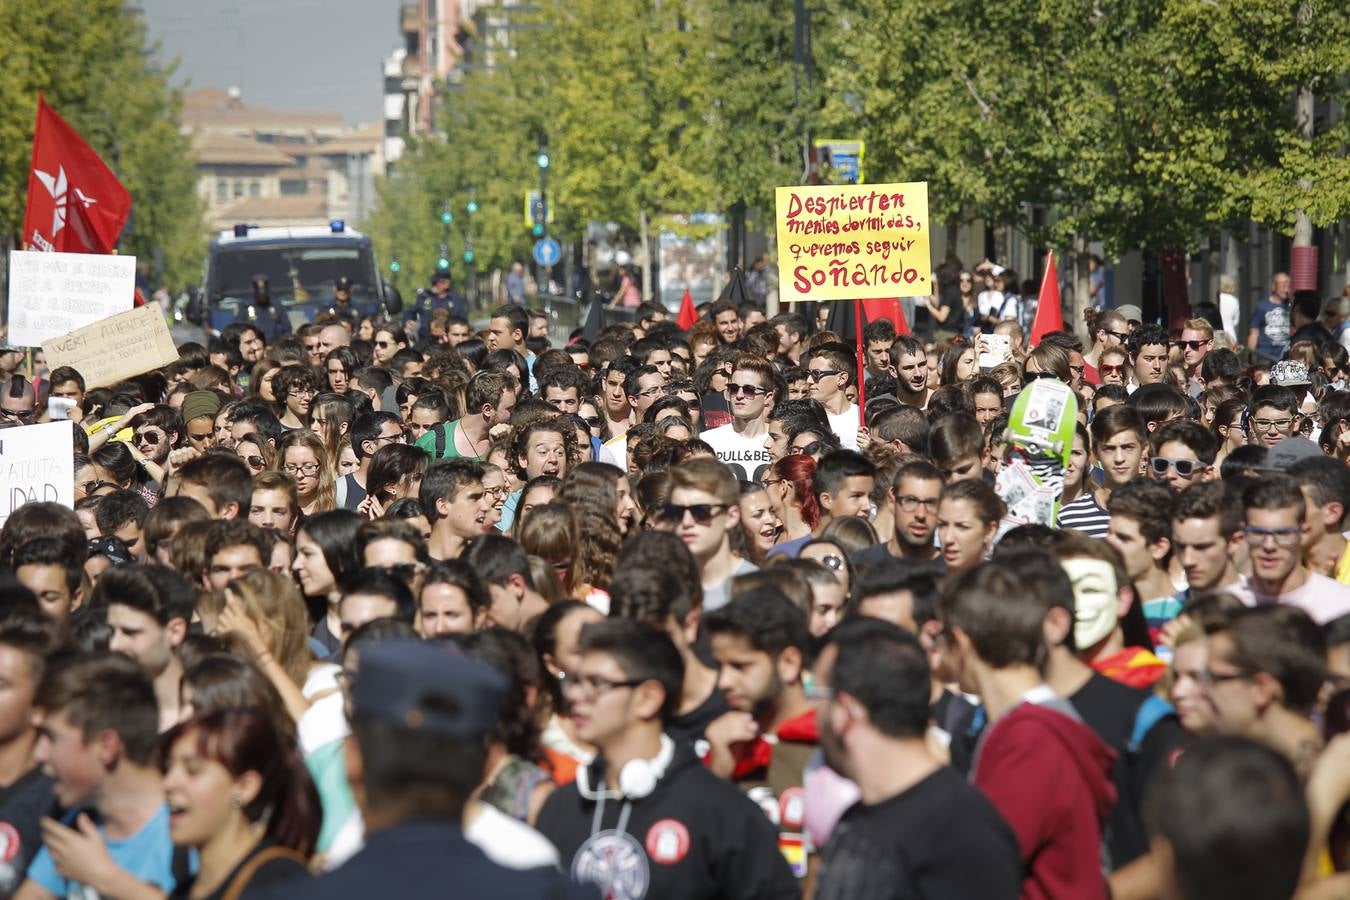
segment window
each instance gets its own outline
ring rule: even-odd
[[[222,179],[216,180],[216,202],[222,204],[228,202],[229,198],[229,183]]]
[[[250,197],[261,197],[261,183],[257,180],[250,181],[249,192]]]
[[[243,180],[235,180],[233,184],[233,194],[234,198],[238,199],[243,197],[245,193],[245,188]]]

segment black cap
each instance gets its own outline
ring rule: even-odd
[[[350,290],[352,286],[352,281],[348,276],[344,275],[337,277],[334,281],[334,290]]]
[[[270,281],[269,276],[265,274],[258,274],[252,277],[252,283],[255,287],[260,286],[267,287]]]
[[[450,274],[448,270],[439,269],[434,272],[430,279],[432,283],[441,280],[450,280]]]
[[[482,737],[496,728],[507,687],[506,681],[499,673],[451,649],[413,639],[395,639],[360,648],[359,671],[352,686],[353,709],[356,716],[380,720],[420,732],[456,738]]]

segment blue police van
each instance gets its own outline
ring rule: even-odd
[[[293,328],[299,327],[335,305],[334,282],[340,275],[351,279],[351,304],[361,315],[382,312],[388,315],[400,313],[402,304],[396,290],[380,276],[370,238],[336,219],[326,227],[261,227],[242,224],[218,233],[209,244],[202,287],[190,295],[186,317],[216,333],[232,322],[250,302],[254,277],[267,276],[271,303],[289,316]]]

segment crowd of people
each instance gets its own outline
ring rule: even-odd
[[[959,278],[926,302],[938,330],[928,341],[880,320],[865,326],[863,355],[815,316],[717,300],[685,331],[657,304],[641,303],[627,322],[553,343],[547,316],[513,303],[490,312],[485,329],[431,304],[405,322],[335,308],[281,336],[244,319],[180,351],[172,365],[96,389],[71,367],[25,377],[14,354],[0,355],[0,427],[69,418],[74,436],[74,507],[30,501],[0,531],[0,895],[22,897],[401,897],[441,891],[479,897],[734,898],[1271,898],[1340,896],[1347,888],[1350,778],[1350,566],[1350,358],[1334,334],[1342,302],[1311,310],[1327,337],[1310,340],[1308,297],[1276,292],[1257,309],[1250,351],[1200,317],[1171,332],[1128,308],[1093,310],[1085,339],[1061,330],[1028,349],[1026,311],[1011,273],[983,270],[989,297]],[[1078,395],[1078,424],[1053,523],[1013,521],[995,479],[1009,457],[1009,413],[1019,391],[1048,377]]]

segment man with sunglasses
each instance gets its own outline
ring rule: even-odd
[[[1195,318],[1186,321],[1177,344],[1182,350],[1184,367],[1191,385],[1191,394],[1197,397],[1201,389],[1201,366],[1205,357],[1213,347],[1213,326],[1204,318]]]
[[[1243,491],[1244,524],[1243,529],[1251,560],[1251,575],[1231,592],[1249,606],[1279,603],[1299,607],[1323,625],[1350,612],[1350,588],[1308,568],[1303,561],[1302,544],[1307,529],[1305,500],[1296,480],[1287,475],[1271,473],[1248,484]]]
[[[35,394],[32,385],[22,375],[14,374],[9,379],[0,397],[0,425],[20,425],[31,424],[36,418]]]
[[[843,344],[821,345],[810,352],[808,367],[810,397],[824,406],[830,426],[843,448],[853,450],[858,449],[858,434],[860,426],[859,409],[856,403],[851,402],[847,393],[848,388],[856,383],[856,362],[850,348]]]
[[[129,425],[133,431],[132,446],[142,455],[137,459],[143,466],[147,461],[166,474],[169,455],[179,442],[183,427],[179,412],[171,406],[160,404],[130,419]],[[146,467],[154,477],[156,470]]]
[[[1218,452],[1218,438],[1211,432],[1190,419],[1176,419],[1160,425],[1150,438],[1152,453],[1149,463],[1149,472],[1152,477],[1165,482],[1175,491],[1179,491],[1194,483],[1216,477],[1213,464]]]
[[[739,480],[758,480],[763,469],[772,462],[765,441],[768,432],[766,417],[776,398],[772,367],[763,357],[746,353],[737,358],[725,391],[734,417],[731,422],[702,433],[701,438],[711,446],[718,459],[732,469]]]
[[[684,542],[698,564],[704,592],[703,610],[712,612],[730,601],[730,583],[734,576],[758,571],[754,564],[736,554],[731,548],[731,534],[739,525],[739,482],[730,469],[715,459],[701,457],[685,461],[670,469],[671,485],[667,503],[658,510],[661,529],[672,531]]]

